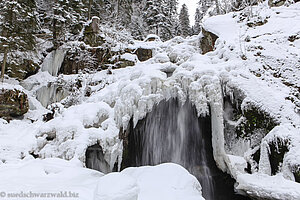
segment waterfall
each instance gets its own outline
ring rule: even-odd
[[[47,71],[53,76],[57,76],[58,72],[60,69],[64,59],[66,51],[62,49],[57,49],[48,54],[43,63],[42,64],[41,70],[43,71]]]
[[[213,155],[212,140],[212,121],[210,116],[202,117],[198,118],[196,109],[188,99],[183,105],[176,99],[170,99],[167,101],[163,101],[156,105],[150,113],[143,119],[139,121],[135,128],[132,121],[126,132],[128,133],[128,144],[124,151],[123,158],[123,167],[135,166],[156,165],[161,163],[170,162],[176,163],[181,165],[197,178],[201,184],[203,197],[207,200],[234,200],[249,199],[235,194],[233,187],[234,181],[231,177],[217,168]]]
[[[182,165],[198,178],[202,186],[203,195],[207,200],[214,199],[212,174],[209,166],[208,165],[211,161],[207,158],[208,150],[204,135],[207,130],[211,131],[211,127],[209,117],[201,118],[200,119],[197,116],[196,110],[188,99],[183,106],[177,99],[171,99],[168,101],[163,101],[153,108],[152,112],[148,114],[144,121],[140,121],[134,131],[133,136],[136,140],[137,148],[139,151],[133,160],[136,166],[151,165],[155,165],[166,162],[172,162]],[[136,148],[129,144],[129,148]],[[212,150],[210,149],[211,158],[212,156]]]

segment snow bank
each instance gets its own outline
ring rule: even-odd
[[[152,167],[148,166],[133,168],[128,168],[122,171],[121,173],[132,177],[136,180],[137,184],[140,189],[138,200],[150,200],[154,199],[175,200],[183,200],[181,199],[190,200],[205,200],[201,195],[201,186],[195,177],[182,167],[176,164],[167,163]]]
[[[292,181],[287,180],[280,174],[279,174],[275,176],[270,176],[263,174],[242,174],[237,177],[238,187],[237,185],[236,189],[246,191],[250,195],[259,198],[273,199],[280,200],[296,200],[300,199],[300,184]]]
[[[81,200],[89,200],[93,199],[93,191],[95,190],[97,181],[103,175],[96,171],[83,168],[81,163],[77,158],[70,161],[61,160],[56,158],[51,159],[37,160],[38,159],[25,161],[17,164],[1,166],[0,173],[1,178],[0,183],[1,191],[5,192],[5,195],[14,194],[18,194],[20,195],[25,194],[30,195],[30,193],[34,193],[36,195],[46,195],[46,196],[40,196],[48,199],[57,199],[57,197],[49,196],[47,198],[47,193],[57,194],[66,193],[68,196],[71,193]],[[71,199],[69,197],[59,199]],[[19,198],[11,198],[14,199],[21,199]]]
[[[111,173],[107,175],[98,180],[96,191],[95,189],[95,195],[94,200],[138,200],[139,188],[136,183],[136,180],[127,175],[119,173]]]
[[[35,159],[27,160],[17,164],[1,166],[0,171],[1,180],[0,181],[1,192],[7,197],[11,194],[25,195],[47,195],[42,197],[49,199],[56,199],[59,197],[51,196],[46,196],[51,193],[57,195],[59,194],[76,195],[72,197],[82,200],[145,200],[150,199],[179,200],[185,199],[188,200],[204,200],[201,194],[201,187],[196,178],[188,173],[185,169],[178,165],[169,163],[151,167],[129,168],[119,173],[111,173],[105,176],[101,173],[94,170],[83,168],[82,164],[79,160],[75,158],[69,161],[55,158],[48,158],[43,160]],[[66,197],[61,199],[70,199],[72,196]],[[21,198],[12,198],[16,200]]]

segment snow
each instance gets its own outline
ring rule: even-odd
[[[22,195],[41,195],[65,193],[68,195],[71,193],[81,200],[140,200],[155,199],[174,200],[183,198],[189,200],[203,200],[201,193],[201,186],[195,177],[191,175],[182,167],[178,165],[169,163],[156,166],[151,166],[135,168],[129,168],[121,172],[104,175],[94,170],[83,168],[82,164],[78,159],[74,158],[69,161],[56,158],[36,159],[32,158],[13,165],[9,164],[5,165],[1,165],[0,172],[1,179],[0,182],[1,191],[7,196],[11,194]],[[48,199],[55,199],[58,197],[48,196]],[[61,199],[70,199],[70,197],[60,198]],[[21,198],[12,198],[16,200]]]
[[[136,55],[128,53],[123,54],[121,55],[121,59],[123,59],[128,60],[133,62],[137,62],[138,59]]]
[[[167,163],[164,164],[158,165],[153,167],[151,166],[147,166],[135,168],[128,168],[122,171],[121,174],[125,174],[134,178],[136,181],[140,189],[138,200],[164,199],[165,200],[179,200],[183,199],[190,200],[205,200],[201,195],[201,186],[195,177],[189,174],[187,170],[177,164]]]
[[[139,188],[137,184],[135,179],[125,174],[121,173],[111,173],[107,175],[98,180],[96,191],[95,189],[95,195],[94,200],[101,200],[105,199],[106,200],[137,200],[138,198],[139,192]]]
[[[287,180],[281,175],[283,174],[279,174],[275,176],[269,176],[265,174],[252,174],[254,175],[246,174],[242,174],[237,177],[238,186],[235,189],[247,191],[247,193],[252,195],[253,196],[261,198],[273,199],[284,200],[296,200],[300,198],[300,184],[292,181]]]

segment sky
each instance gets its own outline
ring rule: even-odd
[[[179,14],[182,4],[186,4],[188,8],[190,23],[190,25],[194,25],[194,16],[197,6],[197,2],[200,0],[178,0],[179,4],[178,8],[178,12]]]

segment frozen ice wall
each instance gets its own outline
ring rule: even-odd
[[[43,71],[47,71],[53,76],[57,76],[58,72],[60,69],[64,59],[66,51],[63,49],[57,49],[48,54],[43,63],[42,66],[41,70]]]

